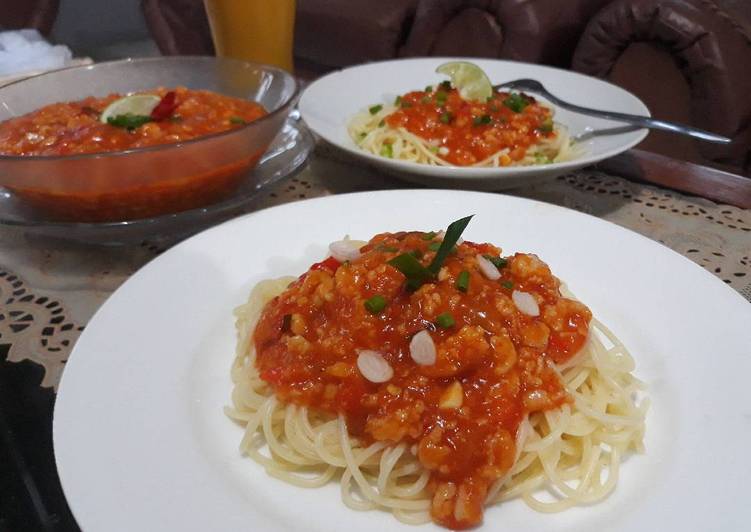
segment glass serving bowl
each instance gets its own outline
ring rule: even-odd
[[[250,169],[257,163],[283,125],[298,96],[298,85],[293,77],[281,69],[232,59],[208,57],[160,57],[118,61],[71,68],[39,75],[0,88],[0,121],[28,113],[51,103],[80,100],[88,96],[105,96],[111,93],[132,93],[160,87],[184,86],[190,89],[201,89],[258,102],[267,110],[268,114],[242,127],[181,142],[114,152],[60,156],[0,156],[0,185],[31,206],[45,212],[50,219],[83,222],[107,222],[145,218],[192,209],[212,204],[232,194]]]

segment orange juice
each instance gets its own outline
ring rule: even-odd
[[[278,66],[290,72],[293,70],[293,37],[295,13],[295,0],[204,0],[217,56],[229,57]]]

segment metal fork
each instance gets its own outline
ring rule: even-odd
[[[724,144],[732,143],[732,139],[697,128],[672,122],[642,116],[595,109],[584,107],[564,101],[552,94],[538,81],[531,79],[520,79],[495,85],[493,90],[504,89],[511,89],[522,90],[542,95],[552,103],[562,108],[578,113],[626,123],[645,128],[661,130],[686,135],[713,143]],[[590,132],[591,137],[597,132]]]

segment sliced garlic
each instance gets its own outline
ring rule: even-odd
[[[376,351],[368,350],[363,350],[358,353],[357,367],[364,378],[373,383],[381,383],[389,381],[393,376],[393,370],[388,362],[383,358],[382,354]]]
[[[514,290],[512,293],[512,300],[519,311],[529,316],[535,317],[540,315],[540,311],[538,303],[532,294],[522,291]]]
[[[427,330],[423,330],[414,335],[410,343],[410,354],[412,359],[419,365],[431,365],[435,364],[437,355],[436,348],[430,333]]]

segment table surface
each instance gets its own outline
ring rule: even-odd
[[[159,238],[128,246],[92,246],[59,242],[32,235],[17,227],[0,226],[0,429],[0,530],[73,530],[77,528],[65,502],[56,473],[52,451],[51,419],[55,390],[75,340],[98,307],[133,272],[175,243],[175,239]],[[715,171],[646,155],[635,150],[626,156],[543,183],[510,190],[504,193],[545,201],[600,217],[660,242],[712,272],[751,302],[751,210],[681,193],[671,189],[685,185],[684,189],[738,205],[751,206],[751,181],[725,180]],[[324,145],[319,145],[304,171],[265,190],[253,208],[265,207],[331,194],[382,189],[415,187],[362,165]],[[675,181],[681,170],[688,181]],[[645,184],[645,180],[661,183],[664,187]]]

